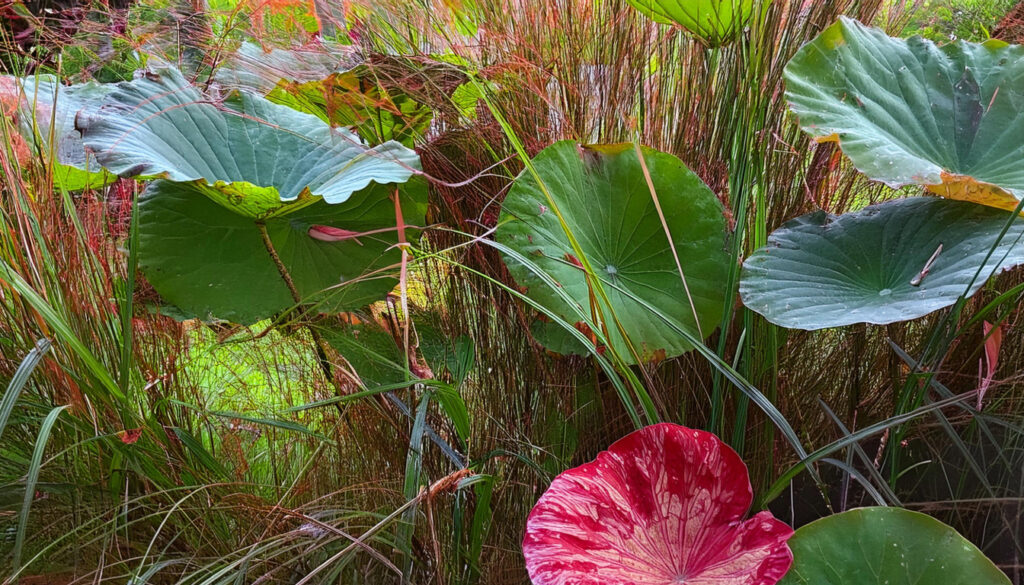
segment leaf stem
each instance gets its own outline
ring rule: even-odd
[[[293,300],[297,304],[301,304],[302,298],[298,291],[290,274],[282,261],[275,248],[267,230],[264,222],[255,222],[262,238],[265,247],[276,267],[279,274],[289,290]]]
[[[353,380],[353,374],[342,368],[334,367],[335,362],[332,358],[339,357],[316,328],[306,321],[305,326],[311,335],[315,343],[318,362],[327,379],[334,385],[338,395],[342,396],[344,388],[359,384],[358,380]],[[264,222],[255,222],[259,231],[266,249],[291,295],[292,299],[300,310],[303,300],[287,268],[276,251]],[[340,413],[342,409],[340,405],[336,405]],[[301,312],[300,318],[305,316]],[[338,383],[340,377],[342,382]]]

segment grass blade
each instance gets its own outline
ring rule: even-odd
[[[0,437],[1,437],[14,406],[22,390],[30,378],[31,374],[51,347],[51,342],[44,338],[37,341],[35,346],[25,357],[17,369],[0,401]]]
[[[20,564],[29,516],[30,509],[35,495],[35,489],[39,476],[46,446],[52,429],[61,413],[70,406],[65,405],[53,408],[43,421],[37,438],[25,483],[23,503],[21,507],[13,551],[12,570],[12,576],[16,576],[22,568]]]
[[[424,392],[423,396],[417,409],[410,437],[409,448],[407,454],[404,490],[405,499],[410,503],[418,500],[422,475],[423,445],[424,432],[426,425],[426,417],[431,396],[430,392]],[[412,571],[414,559],[412,551],[412,539],[415,527],[417,507],[413,505],[404,512],[401,521],[398,525],[397,545],[402,549],[406,556],[403,572],[403,582],[408,583]]]

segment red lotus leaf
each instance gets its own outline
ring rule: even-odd
[[[657,424],[634,432],[613,444],[594,461],[558,475],[529,515],[523,549],[529,573],[534,585],[774,585],[792,565],[792,554],[786,543],[794,531],[765,511],[743,520],[753,498],[746,467],[738,455],[712,434],[672,424]]]

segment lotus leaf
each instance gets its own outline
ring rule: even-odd
[[[314,47],[282,48],[273,48],[266,50],[258,44],[246,41],[215,71],[214,80],[229,90],[250,90],[263,94],[269,93],[277,87],[282,80],[299,83],[320,81],[333,74],[346,72],[358,66],[363,61],[354,47],[332,43],[323,43]]]
[[[853,213],[835,216],[820,211],[791,220],[769,236],[767,246],[755,252],[744,264],[739,290],[745,306],[765,316],[769,321],[785,327],[811,330],[860,323],[884,324],[916,318],[954,304],[961,295],[973,295],[992,273],[1024,262],[1024,244],[1017,242],[1024,233],[1024,219],[1015,220],[1001,241],[998,236],[1013,215],[1005,211],[973,203],[930,197],[913,197],[874,205]],[[996,244],[994,253],[989,257],[989,249]]]
[[[93,150],[102,165],[113,172],[125,175],[157,176],[178,182],[196,181],[206,195],[241,214],[259,218],[272,217],[287,203],[295,200],[312,201],[319,195],[328,203],[341,203],[371,183],[404,183],[414,172],[419,163],[416,153],[392,141],[369,150],[353,133],[343,129],[333,129],[313,115],[301,113],[241,90],[221,103],[213,102],[188,83],[177,69],[162,67],[146,72],[131,82],[119,84],[98,110],[78,118],[86,145]]]
[[[309,48],[264,50],[258,45],[246,42],[218,69],[215,78],[225,88],[254,90],[273,102],[285,105],[295,110],[314,115],[333,126],[352,127],[363,139],[372,144],[394,140],[408,146],[425,133],[432,119],[432,110],[400,91],[385,89],[376,79],[373,71],[350,47],[328,44],[315,49]]]
[[[516,180],[504,202],[496,239],[533,262],[559,284],[552,288],[520,261],[504,258],[515,280],[527,289],[527,294],[573,324],[581,319],[562,298],[557,289],[562,289],[585,314],[590,314],[591,285],[554,209],[553,202],[603,285],[616,316],[642,360],[681,354],[692,347],[654,311],[698,337],[711,333],[723,309],[729,260],[725,250],[725,221],[721,203],[705,184],[675,156],[645,148],[640,148],[672,238],[667,236],[634,144],[582,147],[571,141],[561,141],[543,150],[532,161],[541,183],[527,169]],[[627,360],[631,354],[616,326],[608,322],[609,341]],[[673,247],[680,264],[676,266]]]
[[[296,304],[267,249],[260,228],[261,223],[304,301],[318,304],[319,310],[327,312],[354,309],[376,301],[397,285],[394,267],[400,260],[393,199],[394,186],[376,184],[357,192],[343,203],[332,205],[320,200],[283,207],[286,212],[264,219],[241,215],[207,197],[199,184],[157,180],[150,184],[139,200],[140,269],[163,298],[190,316],[222,319],[247,324],[269,317]],[[411,225],[422,225],[425,211],[425,183],[415,178],[400,189],[404,222]]]
[[[917,37],[905,40],[890,38],[880,31],[843,18],[802,48],[786,66],[787,98],[803,129],[819,141],[835,141],[861,172],[893,187],[922,185],[935,194],[1013,210],[1024,196],[1024,74],[1024,47],[995,41],[979,44],[960,42],[941,46]]]
[[[81,137],[74,124],[77,112],[98,106],[102,99],[112,90],[112,86],[92,82],[71,86],[61,85],[53,75],[40,75],[35,77],[18,78],[9,76],[0,76],[0,103],[7,104],[16,114],[19,134],[32,148],[32,152],[52,164],[52,173],[54,184],[68,190],[79,190],[88,187],[100,187],[117,178],[104,171],[93,156],[87,153]]]
[[[917,585],[930,584],[957,585],[1010,585],[1010,581],[980,550],[950,527],[927,515],[899,508],[875,507],[855,509],[823,518],[798,529],[788,543],[793,552],[793,566],[779,584],[784,585]]]
[[[529,514],[522,549],[534,585],[685,585],[775,585],[791,566],[793,558],[786,542],[794,531],[765,510],[745,518],[753,498],[747,469],[740,457],[713,434],[667,423],[644,427],[620,439],[590,462],[559,474]]]
[[[729,42],[744,28],[754,11],[754,0],[627,0],[627,2],[646,15],[661,23],[674,23],[680,25],[708,45],[715,46]]]

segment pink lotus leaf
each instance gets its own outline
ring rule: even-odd
[[[529,515],[523,547],[528,572],[535,585],[772,585],[779,581],[792,565],[792,554],[786,543],[794,531],[765,511],[743,520],[753,498],[747,470],[739,456],[713,434],[672,424],[657,424],[634,432],[614,443],[592,462],[559,474]]]

